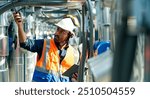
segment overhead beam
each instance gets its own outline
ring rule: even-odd
[[[68,0],[17,0],[10,2],[10,1],[7,3],[0,7],[0,14],[4,13],[6,11],[15,7],[22,6],[56,6],[57,7],[62,6],[66,7],[66,6],[70,7],[68,6],[75,6],[73,4],[77,3],[81,3],[80,4],[86,0],[80,0],[80,2],[77,0],[70,0],[72,1]]]
[[[67,3],[67,0],[19,0],[17,1],[9,2],[5,4],[1,7],[0,8],[0,14],[4,13],[6,11],[15,7],[22,6],[59,6]]]

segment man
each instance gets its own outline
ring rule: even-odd
[[[54,37],[54,39],[35,40],[32,40],[27,38],[23,29],[23,22],[20,14],[18,13],[14,13],[14,18],[16,23],[18,27],[18,32],[20,44],[20,46],[30,51],[38,53],[36,66],[35,69],[32,80],[38,82],[69,82],[70,80],[70,78],[61,75],[63,73],[72,66],[74,65],[74,58],[73,47],[68,44],[69,38],[73,36],[74,34],[74,29],[77,28],[72,19],[70,18],[65,18],[60,21],[56,24],[54,24],[58,27]]]

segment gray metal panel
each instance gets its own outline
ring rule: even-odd
[[[111,50],[109,50],[95,57],[91,58],[87,61],[87,63],[89,67],[90,73],[91,71],[93,81],[99,82],[99,81],[103,82],[112,80],[111,79],[111,71],[112,67],[113,53],[112,54]]]

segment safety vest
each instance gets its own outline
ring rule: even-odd
[[[36,69],[38,71],[46,73],[60,72],[62,73],[64,72],[72,66],[74,65],[74,51],[73,47],[69,45],[69,46],[66,51],[66,54],[64,58],[60,64],[60,60],[59,51],[57,48],[55,44],[53,39],[49,39],[51,40],[44,40],[44,44],[42,54],[40,58],[39,57],[38,55],[37,57],[37,61],[35,70]]]

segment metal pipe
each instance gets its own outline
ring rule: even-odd
[[[102,1],[101,0],[97,0],[95,1],[96,7],[96,21],[98,32],[98,39],[102,39],[102,33],[101,35],[102,31],[102,10],[101,5]]]
[[[110,33],[110,27],[109,26],[105,26],[103,29],[103,40],[106,41],[110,41],[110,35],[109,37]]]
[[[4,13],[0,15],[0,26],[8,26],[8,23],[6,21],[6,13]]]
[[[137,32],[135,31],[129,31],[128,25],[127,23],[128,19],[128,16],[132,15],[131,14],[131,10],[128,9],[132,6],[129,6],[132,2],[132,0],[129,1],[123,0],[122,5],[123,14],[122,19],[123,19],[122,24],[119,28],[118,26],[118,31],[116,32],[119,32],[117,36],[117,39],[115,52],[113,64],[112,75],[112,81],[117,81],[121,82],[130,81],[130,79],[132,71],[133,65],[133,61],[135,56],[135,52],[137,41],[137,35],[130,35],[132,34],[136,34],[133,32]],[[126,6],[127,4],[128,6]]]
[[[110,18],[110,8],[108,7],[104,7],[103,10],[103,31],[102,36],[103,34],[103,40],[106,41],[110,41],[110,36],[109,38],[110,34],[110,23],[111,25]]]
[[[82,25],[82,21],[83,23],[82,18],[82,14],[78,11],[80,10],[76,10],[78,18],[79,18],[80,24],[79,32],[77,36],[79,36],[80,37],[79,42],[81,42],[82,32],[81,34]]]
[[[9,2],[5,4],[1,7],[0,8],[0,14],[1,14],[8,10],[18,6],[27,6],[25,5],[32,6],[43,6],[41,5],[46,6],[57,6],[62,5],[67,3],[67,0],[19,0],[15,1]]]
[[[93,19],[92,6],[91,0],[87,0],[87,6],[89,13],[89,23],[90,27],[89,28],[90,32],[89,30],[90,34],[90,39],[89,43],[90,47],[89,45],[90,49],[89,57],[93,57],[93,27],[94,23],[93,25]]]
[[[86,42],[85,28],[85,4],[83,4],[82,9],[82,34],[83,32],[82,39],[82,44],[83,42],[82,49],[82,57],[81,61],[78,72],[78,80],[79,82],[83,82],[84,80],[84,70],[86,55],[86,45],[87,47]]]
[[[108,7],[104,7],[103,12],[103,25],[106,26],[110,26],[111,22],[110,24],[110,8]]]
[[[0,15],[0,35],[3,36],[7,35],[7,25],[8,27],[7,18],[6,20],[7,16],[7,13],[4,13]]]

